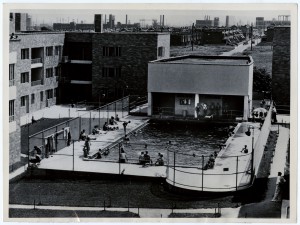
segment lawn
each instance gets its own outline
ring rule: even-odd
[[[250,48],[246,49],[243,53],[237,53],[233,55],[251,55],[254,61],[254,66],[256,66],[258,68],[263,69],[264,67],[268,73],[272,74],[272,60],[273,50],[271,44],[261,43],[256,46],[253,46],[252,52]]]
[[[9,217],[12,218],[54,218],[52,217],[61,218],[68,217],[81,218],[85,217],[92,218],[140,218],[137,214],[130,212],[105,211],[95,211],[67,210],[52,210],[46,209],[48,210],[42,209],[9,209]]]
[[[207,45],[201,46],[196,45],[198,46],[194,46],[193,52],[191,46],[171,46],[170,51],[170,56],[173,57],[183,55],[219,55],[223,53],[223,52],[227,52],[233,50],[234,48],[233,46],[225,45]]]

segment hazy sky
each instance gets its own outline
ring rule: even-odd
[[[191,25],[198,19],[204,19],[204,15],[208,15],[212,21],[214,17],[220,17],[220,26],[225,25],[226,14],[230,16],[230,25],[240,23],[244,24],[253,22],[255,26],[255,18],[260,16],[267,20],[278,19],[278,15],[290,15],[290,11],[273,10],[263,11],[256,10],[248,11],[213,10],[175,10],[177,11],[171,10],[103,10],[99,9],[95,10],[64,10],[66,9],[47,10],[39,9],[35,10],[29,9],[31,10],[13,10],[13,12],[25,12],[32,16],[32,23],[35,24],[46,23],[51,24],[57,22],[63,22],[65,23],[74,21],[80,23],[82,20],[85,23],[93,23],[94,18],[94,14],[106,14],[108,19],[108,15],[111,14],[115,15],[115,22],[125,23],[126,13],[128,16],[128,20],[132,23],[140,22],[140,19],[145,19],[147,24],[152,24],[152,19],[156,19],[159,24],[160,15],[165,15],[165,24],[169,26],[182,26]]]

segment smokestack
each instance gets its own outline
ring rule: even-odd
[[[102,15],[100,14],[95,14],[94,18],[94,22],[95,32],[99,32],[102,33],[103,31]]]
[[[162,26],[164,26],[164,15],[162,15],[163,19],[162,20]]]
[[[159,22],[160,26],[162,25],[161,16],[160,14],[160,24]]]
[[[105,19],[104,24],[106,24],[107,18],[106,17],[106,13],[105,15]]]
[[[128,18],[126,13],[126,15],[126,26],[127,24],[127,20]]]

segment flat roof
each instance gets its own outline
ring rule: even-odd
[[[240,65],[248,65],[252,63],[253,63],[252,57],[250,56],[210,56],[190,55],[186,55],[184,56],[174,57],[166,59],[152,61],[149,63],[157,63],[178,64],[215,64]]]

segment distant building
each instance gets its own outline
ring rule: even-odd
[[[159,116],[161,113],[166,116],[191,117],[196,117],[195,107],[202,107],[200,112],[203,116],[226,117],[230,114],[233,119],[239,117],[247,121],[252,107],[253,64],[253,59],[249,56],[238,57],[206,56],[194,56],[190,55],[149,62],[148,69],[148,116]],[[206,112],[203,111],[206,107]]]
[[[196,20],[196,27],[199,28],[208,27],[212,27],[213,25],[213,20],[206,19],[204,20]]]
[[[242,33],[245,38],[245,40],[249,40],[250,37],[251,39],[251,27],[248,25],[243,25],[245,26],[241,26],[240,29]]]
[[[83,31],[93,30],[95,29],[95,25],[93,24],[83,24],[85,23],[76,24],[75,22],[71,22],[69,23],[53,23],[53,30],[56,31],[72,31],[85,30]]]
[[[214,20],[214,25],[212,26],[216,27],[219,27],[219,17],[215,17]]]
[[[224,26],[229,27],[229,16],[226,16],[226,25]]]
[[[260,35],[262,35],[264,32],[265,28],[264,17],[256,17],[256,28],[257,28]]]
[[[283,105],[290,106],[290,86],[291,82],[290,75],[290,48],[291,50],[290,41],[290,26],[278,26],[274,27],[273,48],[272,72],[272,97],[274,101],[275,101],[277,105]]]

